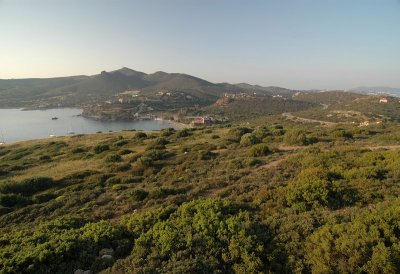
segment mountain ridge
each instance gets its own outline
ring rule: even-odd
[[[210,103],[214,102],[226,93],[232,93],[249,92],[247,89],[233,84],[225,83],[215,83],[190,75],[182,73],[170,73],[159,71],[149,74],[131,69],[123,66],[121,69],[110,71],[103,71],[98,74],[86,76],[87,75],[47,78],[4,79],[0,79],[0,95],[2,98],[0,105],[4,107],[23,106],[32,101],[56,101],[60,98],[64,99],[66,105],[73,105],[98,101],[105,100],[122,92],[129,90],[139,90],[144,94],[152,95],[162,91],[174,91],[181,92],[205,102]],[[275,94],[280,91],[269,91],[265,88],[262,92],[267,93]],[[287,93],[285,88],[278,88]]]

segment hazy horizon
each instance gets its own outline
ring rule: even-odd
[[[268,86],[279,86],[295,89],[347,89],[360,86],[377,86],[400,87],[400,38],[398,34],[400,1],[356,0],[351,2],[343,0],[318,1],[314,0],[296,1],[189,1],[177,0],[166,3],[160,0],[154,1],[55,1],[0,0],[0,29],[2,36],[0,47],[0,79],[43,78],[98,74],[103,70],[110,71],[125,67],[148,73],[159,71],[185,73],[213,82],[247,83]]]

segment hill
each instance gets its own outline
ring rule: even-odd
[[[362,125],[370,123],[379,123],[385,120],[400,121],[400,102],[397,97],[387,96],[379,96],[360,94],[350,92],[336,91],[326,91],[328,92],[308,93],[299,93],[292,97],[296,100],[311,102],[319,104],[319,106],[295,114],[300,117],[333,122],[344,122],[360,124]]]
[[[232,120],[242,119],[247,120],[251,117],[261,117],[267,115],[272,115],[287,112],[295,112],[311,108],[317,106],[314,103],[294,100],[283,97],[269,96],[271,95],[259,96],[243,94],[234,96],[221,98],[212,105],[202,109],[205,113],[228,117]]]
[[[286,97],[290,97],[296,92],[294,91],[289,89],[278,87],[271,86],[267,87],[265,87],[257,85],[253,85],[245,83],[234,84],[241,89],[245,90],[252,91],[258,94],[271,95],[280,95]]]
[[[96,104],[108,101],[116,101],[125,91],[124,99],[137,102],[137,106],[143,101],[152,101],[155,109],[176,109],[198,105],[202,106],[212,104],[225,95],[246,94],[251,95],[255,93],[259,95],[289,97],[294,93],[290,90],[277,87],[264,87],[245,84],[213,83],[187,74],[159,72],[148,74],[127,68],[123,68],[118,70],[109,72],[104,71],[99,74],[91,76],[78,76],[43,79],[22,79],[0,80],[0,107],[20,107],[43,108],[66,106],[81,106],[87,104]],[[132,95],[128,92],[137,92]]]
[[[300,92],[296,93],[291,97],[295,100],[310,102],[319,104],[330,105],[337,105],[346,104],[351,102],[359,98],[367,97],[366,96],[358,93],[347,92],[339,90],[332,91],[309,92]]]
[[[379,95],[380,94],[395,96],[399,97],[400,95],[400,88],[386,87],[380,86],[382,87],[368,87],[362,86],[364,87],[358,87],[350,89],[351,91],[360,92],[367,94]]]
[[[140,132],[130,131],[56,138],[18,143],[0,147],[0,273],[72,273],[79,269],[101,273],[191,273],[323,273],[327,270],[337,272],[353,272],[395,273],[400,270],[396,260],[400,254],[397,248],[400,238],[398,226],[399,212],[399,130],[397,124],[387,123],[383,126],[371,126],[365,129],[354,126],[319,127],[310,125],[299,127],[290,122],[279,123],[275,122],[255,124],[251,126],[232,125],[176,131],[169,129],[156,132]]]
[[[213,102],[225,92],[237,92],[242,90],[230,84],[216,84],[185,74],[158,72],[151,74],[147,74],[126,68],[123,68],[118,70],[109,72],[104,71],[99,74],[91,76],[78,76],[58,78],[38,79],[0,80],[0,95],[2,99],[0,107],[12,107],[14,106],[25,107],[30,105],[34,107],[48,107],[60,105],[66,106],[83,104],[97,102],[101,102],[119,94],[119,93],[131,90],[140,90],[143,96],[154,96],[158,92],[178,91],[195,98],[198,102],[203,103]]]

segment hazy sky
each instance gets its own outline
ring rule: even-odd
[[[124,66],[149,73],[161,70],[168,72],[184,72],[215,82],[248,82],[254,84],[282,86],[292,88],[348,88],[363,85],[380,85],[400,87],[400,0],[193,0],[145,0],[141,1],[103,0],[0,0],[0,78],[47,77],[98,73],[102,70],[113,70]]]

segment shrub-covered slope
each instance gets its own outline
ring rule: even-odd
[[[151,132],[128,131],[58,138],[18,143],[0,147],[0,273],[72,273],[78,269],[109,273],[325,273],[395,273],[400,271],[398,259],[400,255],[398,217],[400,166],[399,153],[400,132],[395,124],[388,123],[362,128],[350,126],[315,127],[299,127],[290,122],[282,123],[263,123],[253,124]]]

